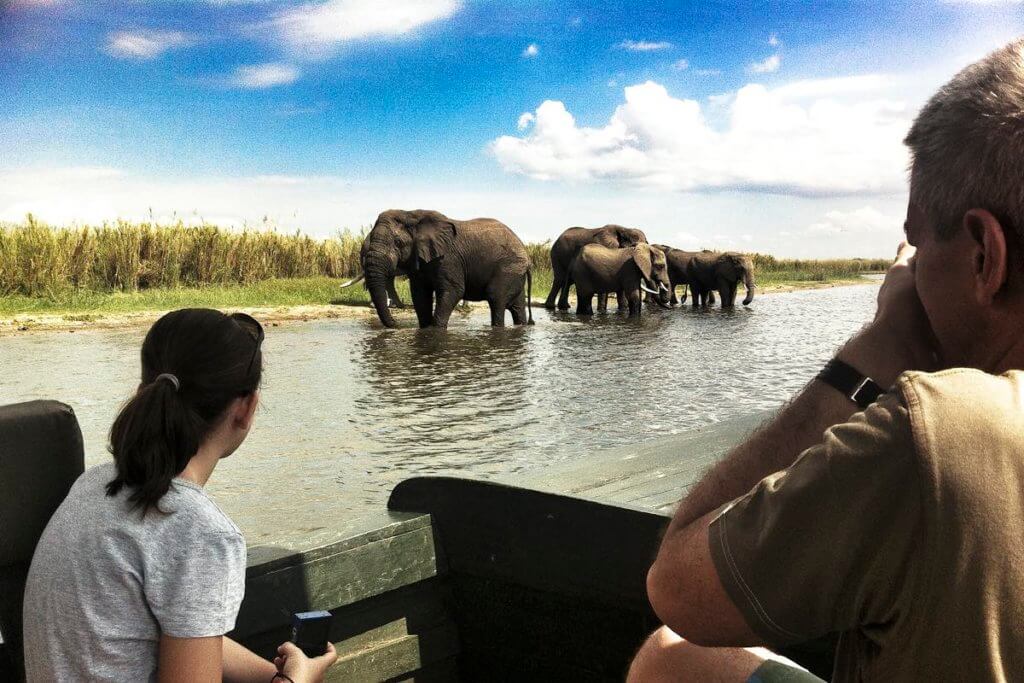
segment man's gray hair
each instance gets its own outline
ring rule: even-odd
[[[941,239],[951,236],[961,224],[964,213],[971,208],[986,209],[1018,231],[1024,230],[1024,39],[1018,39],[964,69],[934,95],[920,112],[904,141],[912,153],[911,188],[912,198],[926,214]]]

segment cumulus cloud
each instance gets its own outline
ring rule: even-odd
[[[734,190],[812,196],[898,193],[903,188],[908,157],[901,141],[911,121],[908,107],[877,92],[864,93],[873,82],[877,91],[890,83],[880,76],[876,82],[859,78],[801,81],[771,90],[760,84],[749,84],[719,101],[723,122],[711,126],[699,101],[672,97],[663,85],[650,81],[624,89],[625,102],[619,105],[604,127],[580,127],[563,102],[548,99],[535,110],[531,129],[520,136],[501,136],[490,143],[490,151],[506,171],[543,180],[593,181],[606,179],[643,187],[699,192]]]
[[[271,22],[285,43],[295,51],[315,55],[326,53],[338,45],[350,41],[374,37],[391,37],[405,35],[421,27],[454,15],[461,7],[461,0],[390,0],[383,2],[376,0],[327,0],[304,4],[283,10]]]
[[[781,45],[781,41],[778,37],[776,33],[772,33],[767,40],[767,45],[774,47]]]
[[[774,54],[761,61],[748,65],[748,70],[752,73],[769,73],[777,71],[779,69],[781,62],[781,58],[779,54]]]
[[[617,47],[627,50],[644,52],[649,51],[654,51],[667,49],[672,47],[672,43],[664,41],[655,42],[643,40],[636,41],[627,39],[619,43]]]
[[[848,211],[833,210],[826,213],[823,219],[811,224],[806,228],[805,233],[812,235],[840,235],[845,233],[857,235],[874,233],[897,232],[902,230],[902,220],[884,214],[870,206],[866,206],[859,209]]]
[[[522,51],[522,56],[528,58],[536,57],[539,53],[539,46],[535,43],[531,43]]]
[[[689,63],[687,59],[680,59],[674,62],[672,66],[674,70],[681,71],[685,70],[689,67]]]
[[[302,73],[297,68],[289,64],[277,63],[269,63],[256,65],[244,65],[237,67],[228,80],[229,85],[236,87],[250,89],[260,89],[290,84],[296,81]]]
[[[154,59],[170,49],[187,46],[194,43],[194,38],[180,31],[164,30],[136,30],[114,32],[108,36],[104,51],[111,56],[119,58],[147,60]]]
[[[517,124],[517,128],[522,131],[526,129],[535,119],[534,114],[527,112],[521,115],[518,120]]]

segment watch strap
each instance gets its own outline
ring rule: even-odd
[[[827,363],[816,378],[838,390],[858,405],[862,409],[868,408],[885,390],[872,379],[843,361],[834,358]]]

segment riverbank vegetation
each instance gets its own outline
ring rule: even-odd
[[[245,307],[345,304],[358,305],[369,303],[368,293],[359,285],[340,290],[338,279],[357,276],[362,234],[347,230],[327,239],[317,239],[301,233],[286,234],[274,231],[234,231],[211,226],[164,225],[120,221],[99,226],[51,227],[29,217],[24,223],[0,226],[0,316],[37,313],[69,313],[83,316],[147,310],[167,310],[183,306]],[[853,280],[863,274],[885,270],[889,262],[883,259],[794,260],[754,254],[755,272],[759,287],[811,286]],[[545,299],[552,280],[548,255],[550,242],[527,244],[533,267],[533,299]],[[410,301],[407,283],[401,278],[395,285],[406,304]]]

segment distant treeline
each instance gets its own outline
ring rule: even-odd
[[[72,289],[131,292],[152,288],[171,288],[217,284],[247,284],[276,278],[349,277],[359,274],[359,250],[364,235],[346,230],[329,239],[316,239],[300,233],[286,234],[274,231],[236,231],[209,225],[189,226],[182,223],[166,225],[120,221],[99,226],[51,227],[29,216],[25,223],[0,226],[0,295],[51,296]],[[757,275],[786,272],[787,279],[824,281],[887,268],[889,261],[883,259],[813,260],[790,260],[754,254]],[[549,242],[526,244],[535,271],[550,271]]]

